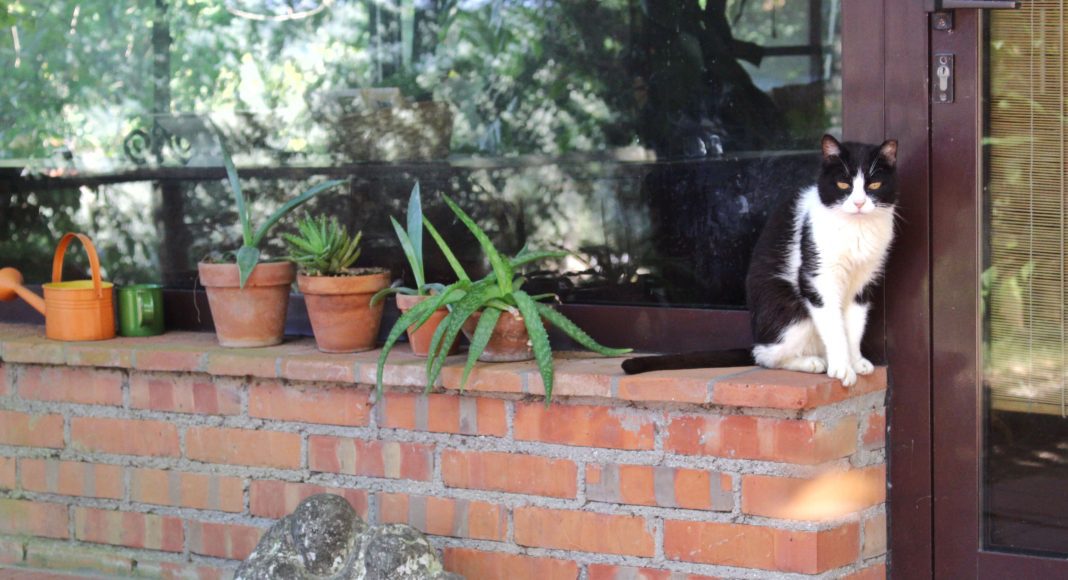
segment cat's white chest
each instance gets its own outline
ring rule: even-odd
[[[819,260],[818,276],[824,284],[834,284],[840,292],[836,292],[844,302],[850,300],[878,275],[881,271],[893,237],[893,213],[891,209],[878,209],[867,216],[845,215],[836,212],[817,209],[810,214],[813,236]]]

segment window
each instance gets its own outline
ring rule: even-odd
[[[446,192],[475,214],[505,250],[516,251],[524,245],[573,249],[574,255],[531,275],[537,286],[558,292],[566,303],[735,309],[744,307],[744,275],[751,247],[773,199],[814,175],[819,135],[840,128],[840,0],[159,0],[129,4],[103,0],[12,1],[1,18],[0,65],[5,72],[0,93],[0,181],[9,192],[0,203],[0,262],[21,268],[30,281],[43,282],[54,242],[64,230],[87,231],[98,244],[110,280],[120,283],[158,279],[170,287],[193,289],[196,262],[214,248],[236,248],[239,235],[209,120],[221,128],[261,215],[312,180],[330,176],[352,177],[348,192],[318,197],[306,211],[327,212],[365,233],[363,264],[389,266],[399,276],[405,269],[386,216],[400,215],[413,182],[422,182],[430,218],[453,241],[466,236],[433,194]],[[471,270],[485,269],[475,244],[458,244]],[[450,270],[435,254],[430,273],[445,278]]]

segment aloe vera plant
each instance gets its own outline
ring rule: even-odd
[[[226,146],[221,132],[216,128],[228,181],[242,228],[243,245],[234,253],[240,277],[240,285],[243,289],[248,279],[259,262],[261,254],[260,247],[269,230],[286,215],[318,194],[346,182],[346,180],[330,180],[313,186],[297,196],[289,200],[273,213],[257,228],[253,229],[247,203],[241,187],[239,177],[230,153]]]
[[[430,390],[442,371],[446,358],[468,319],[477,312],[481,314],[471,338],[471,343],[459,386],[464,388],[475,363],[489,342],[496,324],[503,312],[521,316],[529,336],[538,369],[543,381],[547,403],[551,401],[554,376],[552,351],[545,325],[545,321],[558,328],[583,347],[606,356],[619,356],[629,353],[631,349],[607,347],[598,343],[574,323],[542,300],[556,297],[552,294],[532,296],[521,289],[526,279],[516,275],[516,270],[528,264],[546,259],[565,257],[568,252],[522,250],[512,258],[503,257],[482,229],[449,196],[443,196],[446,203],[477,240],[492,266],[492,273],[479,281],[472,281],[454,264],[460,279],[402,315],[389,333],[378,361],[377,388],[381,397],[383,370],[388,354],[402,333],[410,326],[419,327],[428,320],[433,312],[442,307],[449,307],[449,313],[435,331],[426,363],[427,382],[426,389]],[[439,235],[433,236],[447,256],[453,255]]]
[[[295,263],[307,274],[313,276],[333,276],[344,275],[361,255],[360,244],[363,232],[357,232],[355,236],[350,236],[346,228],[338,223],[337,219],[322,216],[318,219],[307,217],[298,223],[298,235],[290,234],[282,234],[290,250],[289,260]]]

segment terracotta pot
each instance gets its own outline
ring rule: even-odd
[[[503,312],[496,324],[489,342],[477,360],[487,362],[513,362],[530,360],[534,358],[533,350],[529,343],[530,339],[524,323],[522,319],[508,312]],[[465,322],[463,329],[466,336],[471,340],[482,312],[477,312]]]
[[[431,341],[436,330],[448,313],[448,308],[441,308],[434,311],[424,324],[416,330],[413,326],[408,328],[407,332],[411,350],[414,355],[424,357],[428,356]],[[402,313],[406,312],[418,304],[432,297],[430,296],[417,296],[401,294],[396,294],[397,306]],[[458,349],[458,344],[454,341],[449,354],[454,354]]]
[[[219,344],[225,347],[263,347],[281,343],[283,338],[290,288],[295,276],[295,268],[290,262],[267,262],[258,264],[248,279],[244,288],[240,288],[237,264],[215,264],[201,262],[198,266],[200,281],[206,290]]]
[[[362,270],[352,275],[342,276],[306,276],[302,274],[298,278],[298,287],[304,295],[315,339],[320,352],[341,353],[365,351],[375,347],[383,311],[382,302],[372,308],[370,301],[375,293],[389,286],[390,279],[388,271]]]

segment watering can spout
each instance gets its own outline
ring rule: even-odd
[[[43,315],[45,314],[45,301],[39,296],[29,290],[22,285],[23,278],[20,272],[13,268],[7,267],[0,269],[0,301],[9,301],[14,300],[16,296],[21,298]]]

